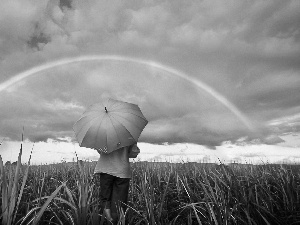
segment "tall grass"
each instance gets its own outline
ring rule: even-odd
[[[19,177],[21,169],[22,143],[21,146],[20,151],[18,156],[17,165],[15,166],[10,165],[8,170],[4,167],[3,160],[0,154],[0,169],[1,175],[0,173],[1,203],[1,212],[2,223],[7,225],[14,224],[23,193],[27,178],[30,164],[30,157],[29,159],[27,168],[25,170],[21,184],[21,189],[20,186]],[[22,136],[22,141],[23,143],[23,134]],[[12,167],[16,167],[13,170]]]
[[[300,166],[262,165],[257,166],[251,165],[222,165],[191,163],[161,163],[137,162],[132,164],[133,174],[131,182],[127,211],[120,218],[119,224],[239,224],[300,224]],[[93,182],[93,169],[96,163],[84,162],[63,163],[51,165],[30,166],[30,162],[26,165],[21,165],[22,148],[21,147],[17,167],[5,167],[0,156],[1,218],[2,224],[100,224],[101,220],[98,204],[99,187]]]

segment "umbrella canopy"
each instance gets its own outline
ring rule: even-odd
[[[139,137],[142,131],[148,122],[137,105],[112,99],[108,99],[105,103],[98,103],[91,105],[78,121],[74,124],[73,128],[80,146],[99,150],[105,153],[109,153],[122,147],[128,146],[137,143]]]

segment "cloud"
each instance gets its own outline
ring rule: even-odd
[[[277,136],[273,135],[271,136],[269,136],[264,139],[264,143],[270,145],[272,145],[284,142],[285,141],[281,138]]]
[[[35,142],[46,142],[50,139],[53,138],[51,139],[55,139],[55,138],[51,133],[47,132],[43,132],[42,134],[38,133],[34,134],[31,134],[28,138],[30,141]]]
[[[87,106],[108,96],[138,103],[144,111],[150,122],[141,136],[141,140],[151,143],[174,143],[189,142],[207,146],[214,149],[225,141],[236,143],[277,145],[282,142],[280,134],[299,131],[299,120],[294,118],[299,114],[299,102],[300,42],[299,13],[300,5],[298,1],[233,1],[225,3],[219,0],[205,1],[170,1],[153,2],[119,1],[115,2],[103,1],[50,0],[45,2],[17,1],[3,3],[0,12],[0,83],[18,73],[41,64],[66,57],[90,54],[113,54],[153,60],[184,72],[190,76],[206,83],[220,93],[247,115],[259,131],[255,133],[250,133],[235,116],[211,96],[204,91],[170,74],[153,68],[140,66],[133,63],[101,62],[85,62],[52,69],[35,75],[15,85],[5,92],[1,93],[0,102],[2,106],[0,113],[1,136],[7,137],[12,140],[19,140],[21,126],[25,126],[31,141],[45,141],[49,139],[72,138],[72,125]],[[247,140],[238,142],[240,138],[246,136]]]
[[[73,0],[60,0],[59,3],[59,5],[62,10],[67,9],[72,9],[73,7]]]
[[[1,51],[1,58],[5,58],[11,54],[13,54],[17,51],[22,51],[24,45],[31,35],[34,29],[34,23],[38,17],[40,9],[44,3],[39,2],[33,5],[33,2],[25,1],[15,1],[13,2],[3,2],[0,12],[1,18],[0,28],[1,32],[0,37],[1,43],[0,47]]]

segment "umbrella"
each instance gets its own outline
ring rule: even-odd
[[[73,128],[80,146],[95,149],[105,153],[109,153],[120,148],[137,143],[139,137],[142,131],[148,122],[137,105],[112,99],[108,99],[105,103],[98,103],[91,105],[78,121],[74,124]]]

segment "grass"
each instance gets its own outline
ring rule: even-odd
[[[132,164],[133,175],[130,188],[128,209],[120,218],[119,224],[229,224],[291,224],[300,224],[300,166],[262,165],[222,165],[191,163],[163,163],[137,162]],[[17,165],[4,166],[0,155],[0,170],[1,204],[0,219],[3,224],[71,224],[104,224],[98,211],[98,199],[99,189],[93,181],[93,170],[96,163],[86,162],[63,163],[51,165],[42,165],[36,166],[30,165],[30,161],[25,165],[21,165],[22,145],[21,147]]]

